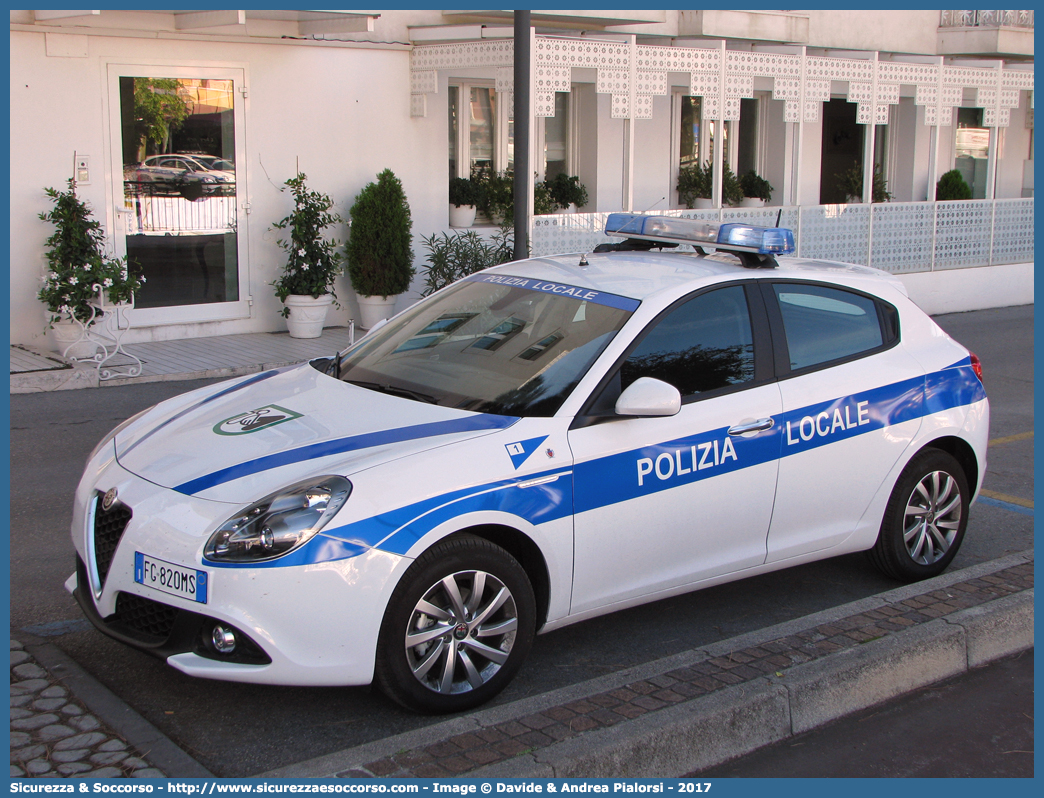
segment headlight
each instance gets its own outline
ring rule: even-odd
[[[149,407],[124,421],[108,433],[93,449],[87,459],[88,463],[92,461],[97,454],[107,445],[112,442],[117,435],[136,421],[153,408]]]
[[[286,554],[304,544],[329,522],[343,505],[351,493],[352,484],[341,476],[326,476],[306,480],[278,491],[249,507],[224,523],[210,538],[204,550],[205,558],[218,562],[253,563],[272,559]]]

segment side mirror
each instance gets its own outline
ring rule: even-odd
[[[679,412],[681,405],[681,395],[677,388],[663,381],[649,377],[641,377],[623,391],[616,403],[615,410],[618,415],[644,417],[673,416]]]

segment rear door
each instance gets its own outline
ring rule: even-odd
[[[855,532],[859,524],[876,525],[880,520],[862,517],[883,480],[919,429],[924,397],[924,371],[900,344],[899,314],[893,306],[870,295],[836,285],[794,281],[770,281],[763,291],[773,328],[774,349],[784,414],[781,426],[781,455],[775,507],[768,542],[768,562],[780,561],[837,546]]]

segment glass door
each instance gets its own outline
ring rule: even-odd
[[[133,324],[159,324],[239,318],[249,315],[244,265],[241,256],[240,197],[244,197],[242,175],[241,128],[242,112],[237,101],[237,84],[242,86],[242,70],[110,66],[110,119],[112,123],[113,187],[117,215],[115,240],[132,269],[144,274],[146,283],[136,295]]]

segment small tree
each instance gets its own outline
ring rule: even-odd
[[[733,172],[728,163],[723,163],[722,188],[722,198],[723,204],[736,205],[742,201],[744,194],[739,180]]]
[[[420,238],[428,252],[424,275],[426,288],[422,293],[426,296],[471,274],[513,260],[513,232],[508,228],[501,228],[489,242],[471,230],[450,235],[445,233]]]
[[[944,174],[937,183],[936,201],[968,200],[972,198],[972,190],[959,170],[953,169]]]
[[[772,185],[765,179],[760,176],[754,170],[750,170],[740,178],[740,186],[745,197],[762,199],[766,202],[770,201],[773,189]]]
[[[317,298],[328,293],[336,297],[332,289],[335,277],[341,273],[339,245],[338,240],[325,238],[327,228],[344,222],[343,218],[330,211],[334,204],[328,195],[308,189],[305,174],[301,173],[287,181],[281,190],[290,190],[294,199],[294,209],[287,217],[273,224],[273,228],[288,231],[288,237],[278,239],[276,243],[287,253],[287,261],[282,275],[273,283],[278,298],[284,302],[289,295],[307,295]],[[283,317],[289,316],[289,308],[283,307]]]
[[[348,271],[353,289],[362,296],[379,296],[386,297],[407,292],[414,274],[411,232],[412,224],[410,208],[401,183],[391,170],[386,169],[377,176],[377,182],[368,183],[357,196],[350,212],[350,234],[347,246]]]
[[[568,208],[569,204],[573,204],[578,208],[585,206],[589,200],[587,189],[580,181],[579,176],[571,176],[564,173],[560,173],[551,179],[545,179],[544,184],[547,188],[551,198],[557,208]]]

